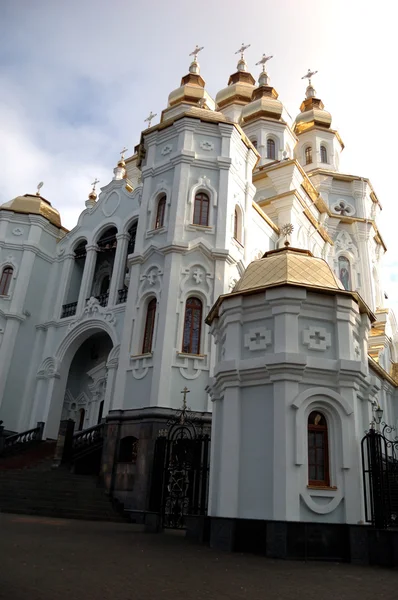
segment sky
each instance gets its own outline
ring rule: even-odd
[[[251,45],[246,54],[249,69],[257,79],[259,68],[254,65],[264,53],[275,56],[267,65],[271,81],[290,114],[296,116],[305,91],[305,81],[300,80],[309,68],[319,71],[313,82],[345,144],[341,160],[341,171],[370,178],[383,207],[379,228],[388,249],[384,262],[384,284],[391,303],[398,307],[398,236],[396,232],[396,164],[393,145],[398,138],[396,111],[398,96],[394,70],[398,53],[394,3],[390,0],[319,0],[313,3],[306,0],[203,0],[196,2],[177,0],[36,0],[0,0],[0,204],[24,193],[35,193],[38,181],[44,181],[42,193],[61,213],[63,225],[72,229],[83,206],[95,176],[104,187],[111,178],[121,149],[126,145],[132,154],[150,110],[159,114],[166,107],[168,94],[178,86],[190,63],[189,54],[197,44],[204,47],[199,60],[207,91],[214,97],[236,69],[236,51],[243,42]]]

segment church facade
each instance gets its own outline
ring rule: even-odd
[[[144,130],[134,155],[119,160],[112,180],[97,193],[94,186],[72,231],[63,229],[58,211],[39,192],[20,196],[0,206],[0,417],[8,431],[20,432],[44,422],[44,436],[55,440],[61,419],[73,419],[76,430],[84,430],[106,420],[110,431],[139,440],[135,464],[117,466],[116,492],[136,510],[146,509],[154,440],[172,414],[181,407],[181,389],[189,387],[189,409],[212,426],[212,442],[209,515],[217,519],[252,519],[338,523],[364,522],[359,440],[374,418],[374,408],[381,405],[386,423],[397,424],[397,323],[386,303],[379,272],[386,247],[377,225],[381,204],[368,178],[339,172],[339,160],[344,144],[310,79],[297,117],[292,123],[265,69],[269,57],[263,56],[258,84],[249,71],[242,52],[237,68],[214,100],[207,94],[195,52],[189,71],[171,95],[158,123]],[[116,460],[109,455],[104,479]]]

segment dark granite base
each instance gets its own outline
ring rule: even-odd
[[[201,543],[208,543],[212,548],[222,551],[251,552],[264,555],[270,558],[348,562],[363,565],[376,565],[388,567],[398,567],[398,530],[377,530],[367,525],[354,525],[319,523],[289,522],[280,522],[212,517],[198,517],[190,516],[187,520],[187,537]]]

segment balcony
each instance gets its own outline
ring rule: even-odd
[[[118,290],[117,304],[126,303],[127,300],[128,288],[125,288]]]
[[[61,319],[64,318],[71,317],[69,316],[74,316],[76,313],[77,306],[77,302],[73,302],[73,303],[66,304],[62,306]]]
[[[109,291],[107,292],[94,297],[99,301],[100,306],[105,307],[107,306],[108,302],[109,295]],[[88,299],[87,300],[88,302]]]

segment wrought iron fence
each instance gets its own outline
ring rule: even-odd
[[[395,428],[383,423],[383,430],[379,431],[373,428],[368,431],[362,440],[361,445],[365,512],[365,520],[378,528],[398,527],[398,436],[392,439],[388,436],[393,435]]]
[[[66,304],[62,306],[61,318],[65,318],[70,316],[74,316],[76,313],[77,306],[77,302],[73,302],[73,303]]]

